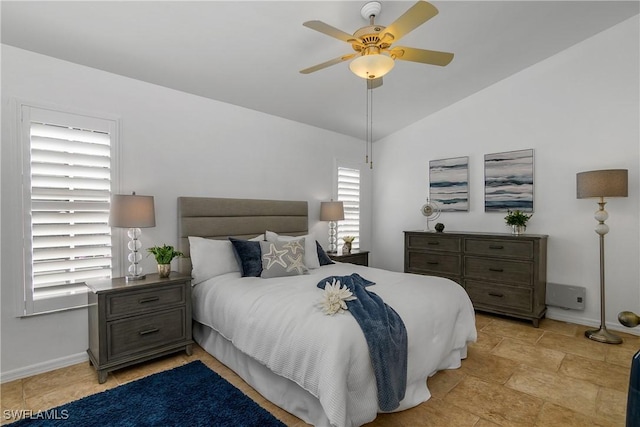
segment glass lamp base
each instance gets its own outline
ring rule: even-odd
[[[621,344],[623,339],[609,332],[606,328],[602,326],[598,329],[589,330],[585,331],[585,336],[590,339],[603,343],[616,344]]]
[[[144,280],[146,277],[146,275],[144,274],[142,275],[127,275],[126,274],[125,279],[127,282],[132,281]]]

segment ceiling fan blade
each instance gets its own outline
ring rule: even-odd
[[[356,56],[355,52],[354,54],[348,54],[316,65],[299,71],[303,74],[308,74],[328,67],[348,60]]]
[[[389,52],[395,59],[416,62],[441,66],[446,66],[452,61],[454,54],[452,53],[406,47],[398,46],[389,50]]]
[[[303,22],[303,26],[307,27],[327,35],[352,44],[355,43],[362,45],[362,42],[357,38],[352,35],[345,32],[318,20],[311,21]]]
[[[383,78],[381,77],[373,79],[366,79],[367,89],[374,89],[379,87],[382,86],[383,82]]]
[[[382,31],[383,34],[381,38],[391,37],[391,41],[388,43],[395,42],[431,18],[438,14],[438,10],[428,2],[420,0],[397,19]]]

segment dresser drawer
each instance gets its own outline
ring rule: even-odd
[[[457,255],[442,253],[416,252],[410,251],[408,254],[408,272],[429,272],[437,275],[454,276],[461,276],[461,256]]]
[[[157,313],[142,315],[136,317],[109,322],[107,326],[107,343],[109,360],[144,352],[159,346],[186,340],[186,315],[184,306],[175,309]]]
[[[465,239],[465,253],[475,255],[484,255],[500,257],[532,259],[534,255],[534,246],[533,241],[499,240],[475,239]]]
[[[525,312],[529,312],[532,310],[533,290],[529,288],[516,287],[491,283],[486,283],[466,280],[465,285],[467,293],[475,306],[482,307],[482,306],[500,309],[513,309]]]
[[[124,315],[133,315],[163,308],[178,304],[185,304],[185,298],[184,287],[181,283],[176,285],[153,288],[142,291],[122,292],[107,296],[107,310],[106,315],[108,320],[109,319]]]
[[[477,257],[465,257],[465,268],[464,275],[468,278],[485,280],[502,283],[510,283],[528,286],[532,286],[533,276],[533,264],[528,262],[522,262],[509,260]]]
[[[424,249],[432,251],[438,251],[459,252],[461,249],[461,239],[457,237],[450,237],[434,234],[422,233],[420,234],[408,234],[406,244],[409,249]]]

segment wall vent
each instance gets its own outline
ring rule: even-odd
[[[547,283],[546,292],[546,305],[558,307],[565,309],[584,310],[585,306],[586,288],[583,287],[566,285],[553,283]]]

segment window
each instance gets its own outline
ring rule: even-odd
[[[360,170],[355,168],[340,167],[339,165],[338,170],[337,189],[338,193],[337,200],[343,202],[345,220],[338,222],[338,243],[345,236],[356,236],[352,244],[352,249],[359,249],[360,241]]]
[[[28,315],[87,305],[85,280],[111,277],[112,261],[112,247],[111,230],[108,224],[110,197],[113,184],[116,121],[65,113],[22,105],[22,123],[24,222],[24,314]]]

